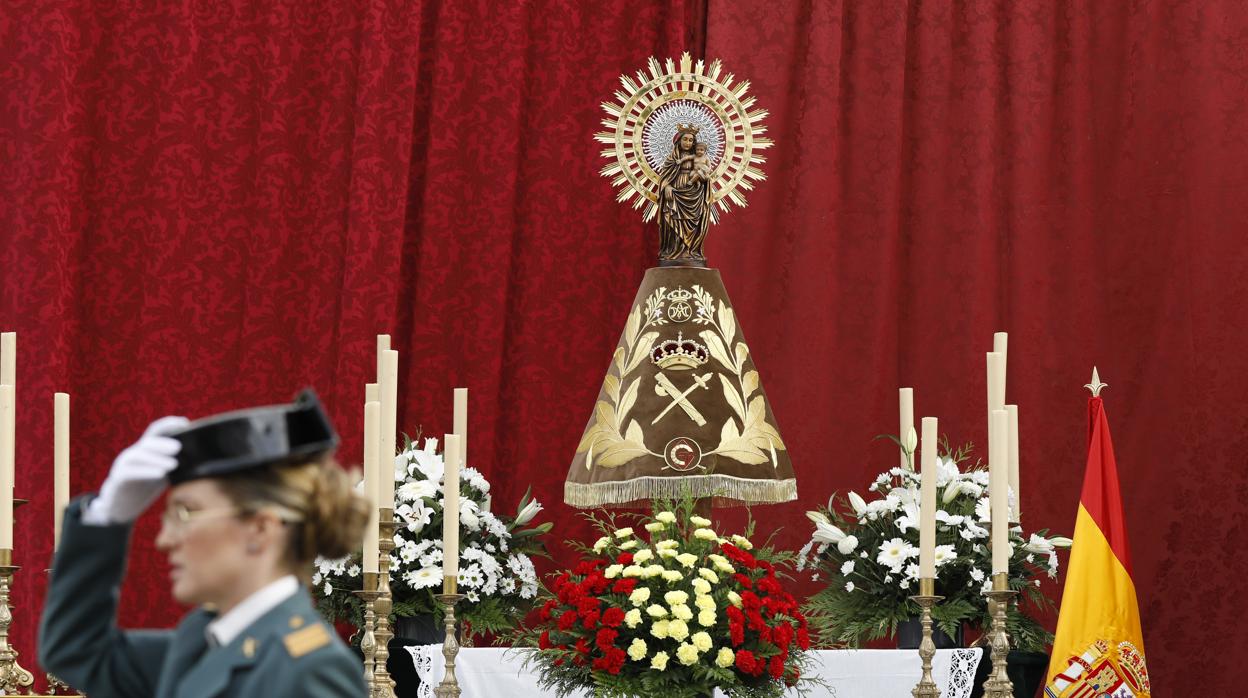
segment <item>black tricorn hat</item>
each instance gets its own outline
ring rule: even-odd
[[[259,467],[271,467],[311,460],[336,448],[339,443],[339,438],[313,390],[305,387],[291,404],[255,407],[215,415],[194,421],[181,431],[168,435],[181,442],[182,447],[177,456],[178,465],[169,475],[170,483],[175,484],[201,478],[220,477]]]

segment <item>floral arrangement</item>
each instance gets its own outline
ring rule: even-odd
[[[707,519],[694,515],[691,501],[676,507],[659,505],[652,517],[642,519],[639,529],[616,526],[615,517],[588,517],[603,535],[592,547],[576,546],[585,557],[572,569],[556,576],[550,589],[556,594],[539,611],[537,625],[520,633],[519,642],[532,646],[525,664],[538,670],[542,687],[564,695],[587,688],[602,696],[709,696],[715,687],[732,696],[778,696],[801,679],[811,643],[806,619],[793,596],[783,589],[777,566],[793,559],[766,546],[756,550],[749,539],[752,523],[744,535],[721,536]]]
[[[531,555],[547,555],[540,536],[552,530],[552,523],[529,526],[543,506],[526,492],[513,516],[497,515],[488,510],[490,483],[475,469],[467,466],[460,473],[461,564],[458,579],[459,590],[470,601],[459,612],[473,632],[499,633],[510,630],[531,608],[539,594],[539,584]],[[394,616],[442,615],[442,608],[434,597],[442,589],[442,529],[444,461],[436,439],[429,438],[419,450],[410,440],[395,460],[395,546],[390,555],[390,587],[394,602]],[[339,560],[318,559],[312,579],[320,610],[329,618],[348,620],[361,627],[362,604],[352,592],[363,588],[358,554]]]
[[[799,553],[798,569],[810,568],[827,585],[809,599],[805,608],[821,642],[855,645],[895,634],[898,624],[918,615],[918,607],[907,598],[918,592],[920,475],[910,467],[894,467],[880,474],[867,489],[878,496],[869,502],[854,491],[842,496],[834,494],[824,509],[806,513],[815,526],[813,538]],[[952,453],[944,440],[938,460],[935,565],[936,593],[946,597],[931,611],[938,628],[953,637],[964,623],[985,628],[988,622],[987,600],[981,593],[991,586],[990,512],[987,491],[989,473],[979,461],[964,470],[959,466],[969,459],[970,444]],[[1036,609],[1052,609],[1052,604],[1041,588],[1042,577],[1056,578],[1058,567],[1057,549],[1070,546],[1070,538],[1050,537],[1045,529],[1026,536],[1019,525],[1010,529],[1009,584]],[[1011,605],[1006,624],[1019,650],[1043,651],[1053,636],[1018,604]]]

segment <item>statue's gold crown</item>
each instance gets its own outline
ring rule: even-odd
[[[677,127],[676,138],[678,138],[685,133],[690,133],[695,136],[699,135],[700,129],[698,125],[690,123],[691,124],[680,123]]]

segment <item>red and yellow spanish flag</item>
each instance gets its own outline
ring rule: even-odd
[[[1145,660],[1141,625],[1123,514],[1117,470],[1108,423],[1101,397],[1092,397],[1089,402],[1089,452],[1045,694],[1046,698],[1090,698],[1101,696],[1116,698],[1144,698],[1152,695]]]

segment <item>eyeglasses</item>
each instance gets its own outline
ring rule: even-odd
[[[194,521],[237,516],[241,511],[236,507],[225,507],[196,510],[190,509],[184,505],[179,504],[168,507],[161,517],[162,524],[172,530],[180,531]]]

